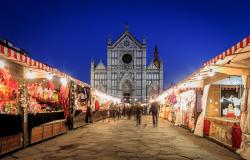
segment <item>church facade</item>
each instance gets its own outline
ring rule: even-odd
[[[129,31],[126,25],[125,31],[116,41],[112,42],[111,38],[108,39],[107,52],[107,66],[101,61],[96,64],[93,60],[91,63],[91,86],[98,90],[113,96],[120,98],[124,102],[132,102],[137,101],[143,103],[149,101],[152,97],[161,93],[163,89],[163,63],[159,59],[157,46],[155,47],[154,54],[154,58],[148,65],[146,60],[147,52],[147,46],[145,37],[141,42],[134,37]]]

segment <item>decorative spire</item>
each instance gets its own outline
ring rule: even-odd
[[[145,44],[147,43],[146,36],[144,34],[143,38],[142,43]]]
[[[95,65],[94,59],[91,59],[91,69],[93,69]]]
[[[110,35],[108,35],[108,45],[112,45],[112,40]]]
[[[154,59],[158,59],[158,53],[159,55],[158,51],[158,47],[156,43],[154,53]]]
[[[125,28],[126,33],[129,29],[128,21],[127,23],[126,21]]]
[[[160,68],[160,65],[159,56],[157,44],[155,45],[154,56],[154,63],[157,68]]]

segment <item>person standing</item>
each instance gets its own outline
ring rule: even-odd
[[[126,114],[126,107],[124,103],[122,110],[122,114],[125,118]]]
[[[92,109],[88,104],[86,114],[86,121],[85,119],[86,123],[92,123]]]
[[[158,117],[159,103],[156,101],[155,101],[151,103],[151,109],[150,109],[152,114],[153,124],[154,127],[157,127],[158,125]]]

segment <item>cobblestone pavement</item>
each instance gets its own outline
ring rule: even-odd
[[[186,160],[194,159],[217,160],[226,160],[241,159],[238,155],[204,138],[200,138],[194,135],[185,129],[173,125],[164,120],[160,119],[158,128],[153,128],[150,116],[142,116],[142,124],[140,127],[136,127],[134,120],[128,120],[124,119],[115,121],[111,120],[100,121],[96,123],[71,131],[66,134],[33,146],[19,151],[8,156],[2,159],[7,160],[17,159],[24,160],[89,160],[93,159],[102,160],[132,160],[141,159],[145,160],[150,159]]]

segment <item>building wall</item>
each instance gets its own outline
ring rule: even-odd
[[[163,67],[162,62],[160,68],[153,66],[152,62],[148,67],[146,61],[147,49],[146,44],[139,44],[130,36],[128,32],[126,32],[116,41],[120,41],[107,46],[107,65],[105,69],[101,68],[99,64],[96,65],[93,61],[91,67],[91,86],[96,88],[100,90],[101,89],[106,92],[106,93],[116,97],[123,98],[124,91],[122,87],[124,85],[129,87],[131,83],[131,98],[143,102],[145,102],[146,97],[148,99],[150,93],[156,90],[159,94],[163,89]],[[123,57],[126,53],[132,56],[132,61],[128,64],[124,63]]]

